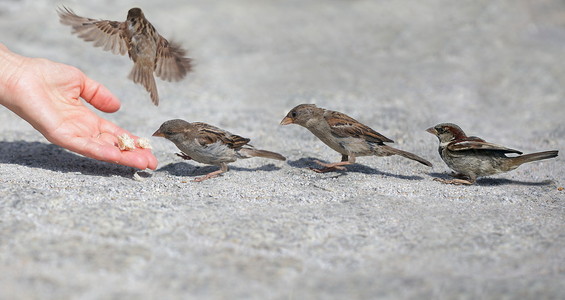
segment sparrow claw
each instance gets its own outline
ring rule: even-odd
[[[432,180],[437,181],[445,184],[462,185],[471,185],[475,182],[468,181],[470,180],[458,179],[454,179],[450,180],[438,178],[435,178]]]
[[[342,165],[344,164],[343,162],[337,163],[330,163],[330,164],[322,162],[318,160],[314,160],[314,162],[326,168],[316,169],[318,168],[308,168],[318,173],[322,173],[339,170],[346,170],[346,168]]]
[[[315,163],[325,167],[328,168],[333,167],[333,164],[330,164],[322,162],[318,160],[314,160]]]
[[[309,169],[317,173],[323,173],[331,171],[330,168],[316,169],[318,168],[309,167]]]
[[[219,175],[215,174],[216,175],[211,175],[209,174],[204,176],[198,177],[193,179],[192,182],[200,182],[217,177],[219,177]]]
[[[223,173],[227,171],[225,170],[217,170],[219,171],[215,171],[200,177],[198,177],[192,180],[194,182],[202,182],[202,181],[218,177]]]

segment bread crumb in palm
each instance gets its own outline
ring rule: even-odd
[[[125,133],[117,137],[118,139],[118,146],[120,150],[125,150],[127,151],[135,149],[135,143],[134,139],[129,136],[129,135]]]
[[[137,145],[139,148],[148,149],[152,149],[152,145],[151,147],[149,140],[146,138],[139,138],[137,141]]]

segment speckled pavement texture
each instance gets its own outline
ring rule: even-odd
[[[431,180],[435,177],[448,178],[449,170],[437,155],[437,139],[423,130],[440,122],[456,122],[471,135],[526,152],[565,149],[565,2],[556,0],[461,1],[443,0],[409,1],[255,1],[61,1],[0,0],[0,41],[17,54],[48,59],[76,66],[114,92],[123,101],[120,112],[100,115],[141,136],[149,137],[165,120],[176,118],[207,122],[252,139],[252,145],[287,155],[287,163],[256,158],[235,162],[224,176],[197,184],[189,180],[217,168],[177,158],[175,145],[164,139],[150,138],[160,165],[156,171],[142,171],[85,158],[48,143],[38,132],[7,109],[0,108],[0,299],[534,299],[565,299],[565,190],[565,167],[562,152],[558,158],[525,165],[512,172],[482,179],[474,186],[449,186]],[[196,63],[195,71],[178,84],[157,80],[162,105],[154,107],[143,88],[126,79],[132,65],[127,57],[115,56],[77,38],[57,20],[56,7],[63,4],[88,17],[124,20],[129,8],[138,5],[163,36],[182,42]],[[302,127],[278,125],[289,109],[302,102],[344,112],[394,140],[396,147],[424,156],[435,165],[432,169],[400,157],[363,157],[346,172],[317,174],[309,170],[316,158],[330,163],[341,158]]]

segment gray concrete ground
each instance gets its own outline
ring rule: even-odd
[[[460,1],[438,0],[416,1],[119,1],[37,1],[0,0],[0,41],[17,53],[72,64],[112,90],[124,102],[121,111],[103,116],[141,136],[150,136],[163,121],[174,118],[211,123],[251,139],[255,146],[286,154],[288,162],[253,159],[233,163],[231,171],[218,179],[193,184],[189,179],[216,169],[176,158],[174,145],[163,139],[151,139],[160,164],[157,171],[142,172],[136,181],[133,169],[91,160],[50,144],[27,124],[5,108],[0,111],[0,299],[172,299],[176,298],[213,299],[560,299],[565,298],[565,199],[565,170],[562,157],[523,166],[513,172],[480,180],[474,187],[448,186],[431,180],[435,177],[447,178],[449,171],[437,154],[437,139],[423,130],[439,122],[456,122],[472,135],[527,152],[565,148],[565,2],[556,0]],[[132,64],[128,59],[98,49],[70,34],[70,28],[60,25],[54,8],[63,3],[84,16],[123,20],[129,8],[137,4],[163,35],[181,41],[197,64],[194,72],[180,83],[158,82],[162,104],[156,109],[143,89],[126,78]],[[317,174],[307,169],[315,160],[336,161],[341,157],[299,126],[277,125],[289,109],[300,103],[310,103],[347,113],[394,140],[397,147],[419,154],[435,163],[432,169],[399,157],[363,157],[346,172]]]

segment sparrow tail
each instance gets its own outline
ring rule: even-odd
[[[153,69],[140,63],[135,63],[133,68],[130,73],[128,77],[130,79],[135,83],[142,84],[150,94],[151,99],[154,105],[158,106],[159,102],[159,98],[156,83],[153,74]]]
[[[513,158],[513,161],[518,162],[516,163],[523,164],[529,162],[546,159],[553,158],[558,156],[558,152],[559,151],[556,150],[552,151],[546,151],[542,152],[534,153],[518,156]]]
[[[404,157],[421,163],[427,166],[432,167],[432,164],[428,161],[416,155],[409,152],[408,152],[394,148],[387,146],[383,146],[388,150],[392,152],[391,154],[394,154],[399,155]]]
[[[244,158],[255,157],[259,157],[285,161],[286,159],[285,157],[277,153],[269,151],[249,148],[243,148],[239,150],[239,152]]]

